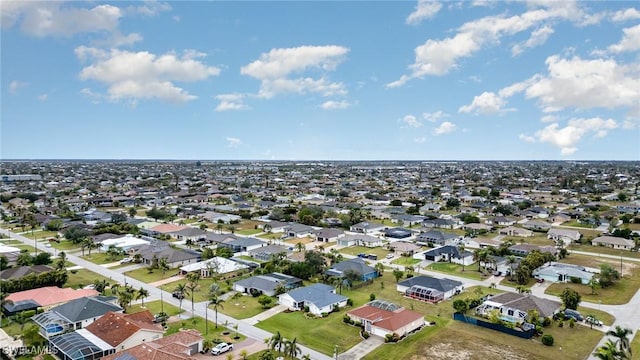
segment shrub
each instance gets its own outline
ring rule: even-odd
[[[554,340],[553,336],[549,334],[546,334],[542,336],[541,340],[544,345],[549,346],[553,346]]]
[[[575,326],[575,320],[574,318],[570,318],[569,320],[569,324],[570,328],[574,328]]]
[[[310,311],[309,306],[304,306],[303,310],[306,314],[307,313]]]
[[[353,324],[353,322],[349,316],[345,314],[343,317],[343,322],[347,324]]]
[[[553,320],[549,317],[545,317],[543,321],[542,322],[543,327],[547,327],[551,325],[552,321]]]
[[[372,293],[371,293],[369,297],[370,301],[374,301],[376,299],[376,295]]]
[[[349,298],[347,300],[347,305],[349,306],[353,306],[353,300]]]
[[[385,342],[389,343],[393,342],[394,343],[400,340],[400,338],[398,334],[394,333],[392,334],[387,334],[385,337]]]
[[[575,284],[579,284],[581,283],[581,279],[577,277],[570,277],[570,282]]]
[[[321,315],[323,318],[328,316],[328,313],[326,312],[322,312]]]
[[[362,331],[362,333],[361,334],[364,339],[368,339],[370,336],[370,334],[366,331]]]

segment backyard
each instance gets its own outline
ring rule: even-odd
[[[419,263],[421,262],[421,260],[412,258],[413,257],[406,257],[402,256],[398,258],[391,261],[392,264],[404,266],[414,266]]]
[[[154,269],[153,272],[149,273],[149,269],[150,268],[146,267],[141,268],[125,272],[124,275],[146,283],[153,283],[170,277],[176,274],[177,269],[169,269],[164,273],[158,269]]]
[[[219,312],[230,316],[237,319],[243,319],[252,317],[261,313],[267,309],[263,308],[258,302],[258,298],[247,295],[242,295],[235,298],[230,298],[224,302],[223,307],[218,309]],[[276,305],[278,300],[274,298],[272,305]]]
[[[464,267],[464,272],[462,265],[452,263],[444,262],[434,262],[426,267],[425,269],[444,273],[467,278],[477,280],[483,280],[489,276],[481,272],[478,272],[478,267],[474,264]]]
[[[585,244],[586,245],[573,243],[566,248],[570,251],[573,250],[587,252],[597,254],[602,254],[609,255],[626,257],[635,258],[640,258],[640,253],[631,251],[625,250],[614,249],[602,246],[596,246]]]
[[[96,280],[105,280],[110,283],[114,283],[116,282],[99,274],[90,271],[86,269],[80,269],[78,270],[73,270],[67,271],[68,275],[68,280],[64,287],[71,287],[77,289],[92,284]]]
[[[373,254],[377,255],[378,259],[382,259],[386,257],[386,254],[393,253],[381,247],[371,248],[360,246],[353,246],[340,249],[339,252],[350,255],[356,256],[361,253],[368,254]]]

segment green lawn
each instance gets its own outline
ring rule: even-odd
[[[561,225],[565,226],[578,227],[580,228],[591,229],[595,228],[595,226],[577,221],[578,220],[571,220],[566,222],[565,222]]]
[[[542,235],[537,233],[533,233],[536,234],[532,237],[506,237],[501,240],[504,242],[511,241],[515,244],[519,244],[523,243],[540,246],[544,246],[555,245],[554,241],[547,239],[546,235]]]
[[[429,270],[445,273],[476,280],[484,280],[487,276],[477,271],[477,266],[473,264],[468,266],[464,266],[464,272],[462,265],[452,263],[444,262],[437,262],[429,265],[425,269]]]
[[[258,297],[246,296],[242,296],[236,299],[229,299],[223,304],[224,308],[220,308],[218,311],[221,313],[225,314],[237,319],[243,319],[252,317],[261,313],[266,310],[257,302]],[[274,298],[273,305],[277,305],[277,299]]]
[[[11,246],[15,245],[22,244],[22,242],[18,240],[12,239],[2,239],[4,240],[0,240],[0,243]]]
[[[236,231],[237,234],[244,235],[248,236],[257,234],[262,232],[262,230],[260,229],[246,229],[242,230]]]
[[[176,271],[175,269],[171,269],[166,271],[164,275],[160,270],[156,269],[151,273],[149,273],[148,268],[144,266],[144,268],[137,269],[125,272],[125,275],[146,283],[151,283],[165,279],[173,275],[175,275]]]
[[[511,281],[511,280],[510,276],[506,276],[500,281],[500,285],[508,286],[514,288],[521,287],[526,288],[530,288],[536,283],[536,279],[530,278],[529,281],[525,284],[521,285],[516,282],[514,276],[514,281]]]
[[[631,345],[631,349],[633,354],[640,354],[640,334],[639,336],[637,331],[636,334],[632,340]]]
[[[164,308],[164,312],[171,316],[178,315],[180,312],[179,308],[165,302],[162,305],[160,300],[154,300],[156,301],[146,302],[145,300],[145,308],[143,309],[140,304],[135,304],[130,307],[127,311],[129,313],[135,313],[142,310],[149,310],[153,315],[160,313]]]
[[[243,259],[245,260],[254,262],[258,263],[262,263],[266,262],[264,261],[250,257],[251,256],[241,255],[239,256],[234,256],[234,258]]]
[[[58,236],[58,232],[52,231],[44,231],[40,230],[42,231],[35,231],[34,230],[33,235],[31,231],[27,231],[22,235],[31,239],[37,239],[38,241],[45,240],[49,238],[54,238],[57,234]]]
[[[413,257],[406,257],[402,256],[394,260],[390,263],[403,266],[413,266],[421,262],[421,260],[412,258]]]
[[[279,331],[285,338],[290,339],[296,338],[299,343],[322,353],[329,355],[333,354],[334,346],[338,346],[339,351],[345,351],[361,341],[359,334],[359,328],[357,327],[344,324],[342,320],[345,310],[334,313],[325,318],[306,318],[304,312],[281,313],[260,322],[255,326],[273,333]]]
[[[603,311],[598,310],[579,306],[577,310],[584,316],[591,315],[595,317],[597,319],[602,321],[604,325],[611,325],[615,321],[615,317],[608,313]]]
[[[622,250],[609,248],[601,246],[597,246],[577,244],[573,243],[568,248],[569,251],[574,250],[588,252],[598,254],[602,254],[635,258],[640,258],[640,252],[633,252],[626,250]]]
[[[383,259],[388,254],[392,252],[380,247],[375,248],[371,248],[360,246],[353,246],[349,247],[338,250],[344,254],[354,255],[355,256],[361,253],[369,254],[373,254],[377,255],[378,259]]]
[[[116,283],[117,281],[110,279],[86,269],[80,269],[78,270],[68,271],[68,280],[64,287],[71,287],[77,289],[93,283],[96,279],[101,280],[105,280],[110,283]]]
[[[99,265],[111,263],[121,260],[126,256],[122,255],[118,256],[114,258],[105,253],[93,252],[92,252],[90,256],[87,251],[86,254],[83,258],[85,259]]]
[[[195,302],[200,302],[204,301],[208,299],[209,291],[210,286],[214,283],[214,279],[210,278],[199,279],[198,285],[193,298]],[[186,284],[187,280],[185,279],[176,281],[161,286],[162,289],[168,292],[173,292],[176,287],[180,284]],[[223,281],[218,281],[218,285],[224,290],[226,285]],[[191,301],[191,295],[189,295],[184,299]]]
[[[53,247],[60,251],[78,250],[81,248],[79,244],[75,244],[68,240],[62,240],[58,243],[59,242],[50,242]]]
[[[177,332],[182,328],[194,329],[200,332],[204,338],[210,340],[219,339],[228,342],[236,343],[244,340],[246,337],[240,334],[238,339],[234,339],[235,335],[235,331],[233,328],[233,324],[228,324],[228,328],[224,328],[223,324],[216,325],[213,319],[209,319],[207,328],[205,319],[200,317],[194,317],[196,318],[186,319],[174,322],[167,323],[167,329],[164,336],[167,336]],[[228,332],[227,336],[222,333]]]
[[[601,301],[602,304],[618,305],[626,304],[640,288],[640,269],[634,268],[630,275],[626,275],[611,286],[597,289],[595,294],[592,294],[592,289],[587,285],[567,283],[556,283],[549,286],[545,293],[559,296],[566,287],[570,288],[578,292],[582,297],[582,301],[597,303]]]

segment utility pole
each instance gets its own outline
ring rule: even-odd
[[[209,302],[207,301],[205,301],[205,335],[208,335],[208,308]]]

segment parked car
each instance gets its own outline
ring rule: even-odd
[[[127,258],[123,258],[120,262],[122,264],[133,262],[133,258],[125,257]]]
[[[576,321],[582,321],[585,319],[584,318],[578,311],[569,309],[565,309],[564,311],[564,315],[566,319],[570,319],[572,318]]]
[[[377,255],[375,254],[368,254],[367,257],[368,259],[373,260],[377,260]]]
[[[589,315],[585,317],[585,323],[595,326],[602,326],[603,324],[604,323],[593,316],[591,315]]]
[[[176,291],[172,293],[172,296],[175,298],[180,299],[184,299],[185,296],[184,293],[177,291]]]
[[[542,278],[536,278],[536,282],[539,283],[544,283],[545,280]]]
[[[388,259],[392,259],[394,256],[394,254],[390,253],[386,255],[387,260]]]
[[[214,355],[219,355],[223,353],[227,352],[233,349],[233,344],[229,343],[223,343],[225,342],[217,344],[211,351],[211,354]]]
[[[159,313],[154,315],[153,323],[161,323],[167,320],[168,319],[168,315],[166,313],[162,312]]]

